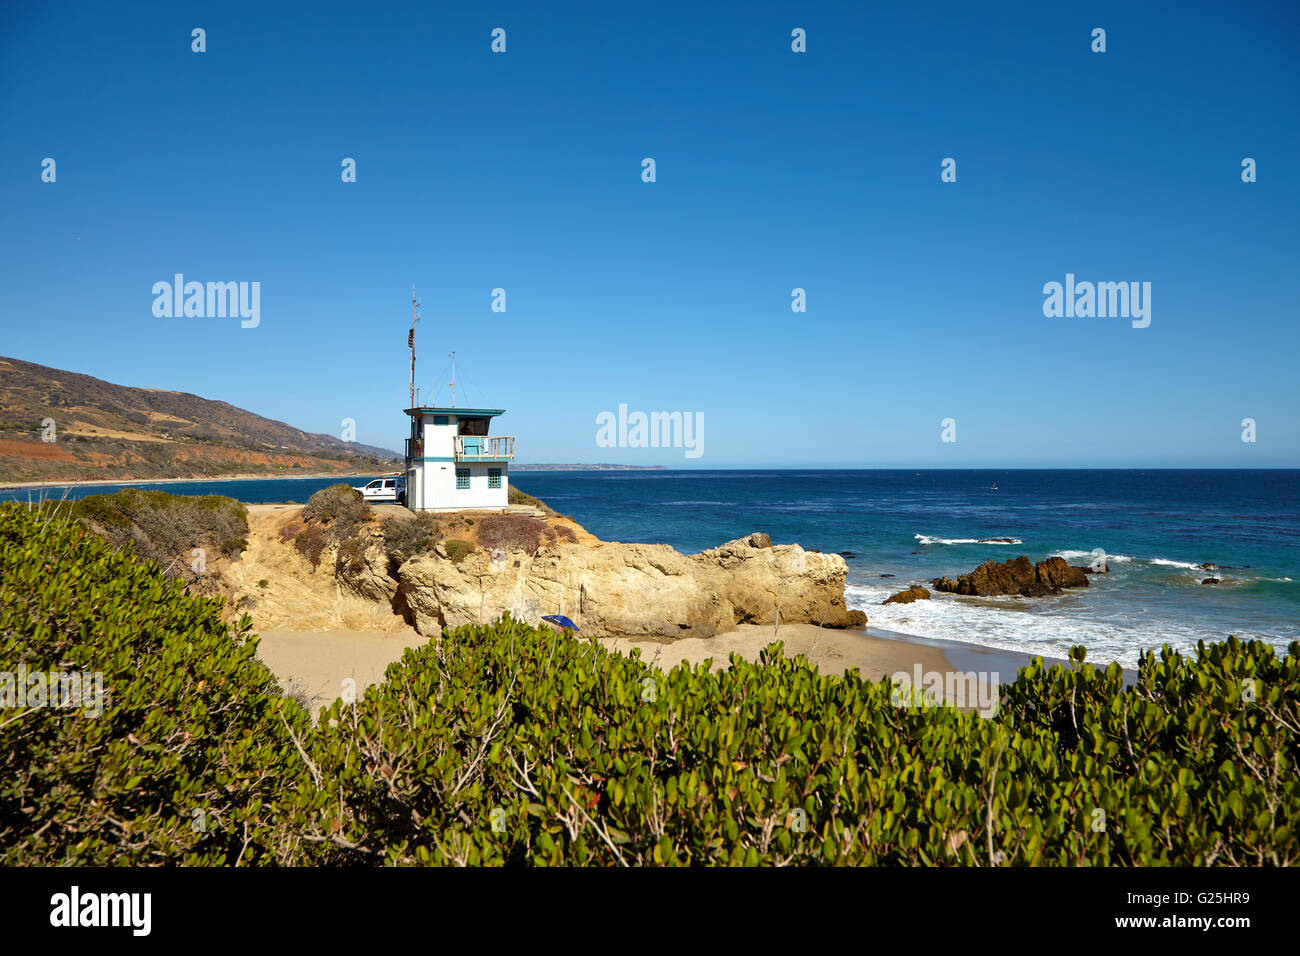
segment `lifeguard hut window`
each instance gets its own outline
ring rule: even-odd
[[[481,418],[468,418],[462,417],[458,419],[458,436],[484,436],[488,435],[490,419],[485,417]]]

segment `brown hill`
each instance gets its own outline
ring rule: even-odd
[[[346,442],[329,435],[309,433],[228,404],[180,392],[115,385],[89,376],[55,369],[11,358],[0,357],[0,482],[112,479],[187,478],[250,475],[377,472],[391,470],[400,456],[386,449]],[[54,420],[53,441],[44,441],[47,420]]]

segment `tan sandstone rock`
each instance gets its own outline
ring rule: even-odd
[[[444,627],[491,622],[506,612],[528,622],[556,612],[573,618],[585,634],[607,637],[651,637],[661,640],[708,636],[733,629],[737,623],[773,623],[779,606],[781,621],[846,625],[851,619],[842,599],[847,567],[838,555],[810,554],[797,545],[771,546],[764,536],[752,536],[688,557],[665,545],[602,543],[594,545],[560,542],[540,549],[534,557],[522,551],[478,551],[455,563],[436,557],[416,557],[399,568],[399,595],[418,630],[431,636]]]

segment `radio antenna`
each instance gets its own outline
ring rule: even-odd
[[[415,294],[415,288],[413,284],[412,291],[413,321],[408,336],[408,346],[411,352],[410,361],[410,395],[411,407],[414,408],[416,399],[415,372],[416,355],[415,350],[415,328],[420,318],[419,311],[420,304]]]

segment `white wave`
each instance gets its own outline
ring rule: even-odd
[[[988,544],[993,545],[1016,545],[1023,544],[1022,540],[1013,538],[1006,540],[962,538],[958,539],[948,539],[915,533],[914,537],[921,545],[931,545],[935,544],[948,545]]]
[[[1013,653],[1064,659],[1073,645],[1086,645],[1089,661],[1103,665],[1113,660],[1130,669],[1137,666],[1141,651],[1167,643],[1183,654],[1194,656],[1197,640],[1221,640],[1223,635],[1189,623],[1166,618],[1135,618],[1131,611],[1116,608],[1108,612],[1086,604],[1088,595],[1076,594],[1043,601],[1015,598],[973,600],[937,593],[930,599],[906,604],[884,605],[880,602],[912,583],[906,577],[877,584],[848,584],[845,589],[846,605],[867,614],[869,626],[917,636],[985,646]],[[1283,649],[1286,641],[1274,635],[1237,632],[1241,639],[1259,638]],[[1152,634],[1159,634],[1159,640],[1153,643]]]
[[[1162,558],[1147,559],[1148,563],[1159,566],[1174,567],[1189,570],[1207,570],[1200,567],[1199,563],[1186,562]]]
[[[1135,560],[1131,556],[1110,554],[1103,552],[1100,556],[1091,551],[1063,549],[1053,552],[1052,556],[1061,557],[1067,561],[1086,560],[1102,557],[1108,563],[1126,563]]]

